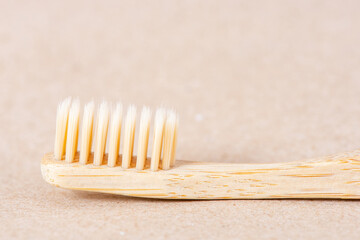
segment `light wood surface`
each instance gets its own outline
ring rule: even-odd
[[[144,170],[139,171],[134,168],[134,164],[128,169],[124,169],[119,166],[109,167],[105,164],[97,167],[91,164],[82,165],[77,162],[69,164],[64,161],[55,160],[53,154],[49,153],[44,156],[41,166],[43,177],[49,183],[59,187],[77,190],[100,192],[138,197],[174,199],[263,199],[286,198],[325,198],[360,199],[360,150],[336,155],[303,161],[283,163],[257,164],[214,163],[183,161],[176,161],[176,165],[171,170],[160,170],[156,172],[150,171],[148,162]],[[90,163],[92,159],[91,154]]]

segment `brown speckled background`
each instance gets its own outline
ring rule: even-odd
[[[319,200],[160,201],[64,190],[50,186],[43,181],[40,172],[40,161],[43,154],[53,149],[56,107],[58,102],[66,96],[79,96],[83,103],[89,100],[121,100],[125,103],[146,104],[154,107],[162,104],[175,107],[180,113],[180,125],[177,155],[179,159],[206,161],[241,162],[259,162],[290,161],[360,148],[360,1],[352,1],[61,1],[1,1],[0,8],[0,239],[360,239],[360,201]]]

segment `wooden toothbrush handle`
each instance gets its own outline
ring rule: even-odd
[[[63,161],[55,161],[51,155],[45,155],[42,164],[43,177],[50,183],[65,188],[108,193],[140,197],[176,199],[262,199],[285,198],[326,198],[349,199],[360,199],[360,151],[354,152],[297,162],[262,164],[246,164],[212,163],[177,161],[176,166],[170,170],[153,172],[149,170],[138,171],[134,168],[124,169],[117,167],[110,168],[105,165],[97,166],[90,164],[84,166],[77,163],[68,164]]]

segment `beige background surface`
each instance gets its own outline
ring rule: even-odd
[[[161,201],[64,190],[52,187],[42,180],[39,166],[42,155],[53,148],[56,109],[57,103],[66,96],[79,96],[83,103],[89,100],[121,100],[125,103],[146,104],[154,107],[162,104],[175,107],[179,112],[181,119],[177,155],[179,159],[206,161],[241,162],[259,162],[290,161],[356,149],[360,144],[360,5],[358,1],[91,1],[11,1],[1,0],[0,5],[0,194],[0,239],[253,239],[360,239],[360,201],[314,200]]]

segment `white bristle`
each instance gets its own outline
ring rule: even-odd
[[[87,104],[86,104],[84,108],[84,112],[82,124],[81,142],[80,151],[80,155],[79,162],[82,164],[86,164],[88,161],[89,156],[91,149],[92,138],[93,132],[93,125],[94,113],[95,105],[93,101]]]
[[[165,125],[166,113],[164,109],[158,109],[156,112],[154,124],[154,137],[152,153],[150,170],[154,171],[158,170],[161,154],[163,138],[164,126]]]
[[[136,170],[140,170],[144,169],[144,165],[147,157],[148,143],[150,126],[151,118],[151,112],[149,107],[143,107],[143,109],[141,115],[139,132],[138,145],[138,149],[136,165]]]
[[[56,121],[56,132],[55,136],[54,155],[55,159],[60,160],[65,153],[66,140],[67,128],[68,117],[71,100],[70,96],[64,100],[58,105]]]
[[[134,105],[130,105],[130,106],[127,113],[125,125],[125,129],[124,142],[122,160],[122,168],[129,168],[132,159],[133,153],[134,138],[136,121],[136,108]]]
[[[78,139],[79,125],[80,107],[80,103],[79,99],[76,99],[72,104],[70,110],[68,120],[67,139],[66,148],[66,152],[65,161],[69,163],[73,162],[74,160],[75,154],[77,151]]]
[[[94,160],[93,164],[98,166],[102,164],[103,159],[105,152],[107,133],[108,129],[109,117],[109,108],[108,103],[104,102],[99,106],[98,117],[95,143],[94,156]]]
[[[175,165],[175,157],[176,153],[177,139],[178,128],[179,122],[179,118],[177,114],[176,113],[176,118],[174,134],[173,141],[172,153],[171,160],[171,167]]]
[[[165,170],[169,169],[171,165],[171,161],[173,154],[174,138],[175,134],[176,122],[176,114],[174,111],[170,111],[168,114],[166,121],[164,135],[164,149],[162,163],[162,169]]]
[[[109,130],[110,134],[109,140],[108,161],[108,166],[113,167],[117,164],[116,163],[119,153],[119,148],[121,131],[122,113],[122,106],[119,102],[116,107],[114,112],[112,113],[111,122]]]

